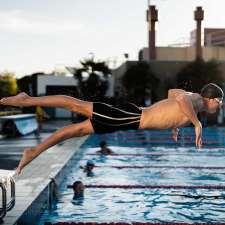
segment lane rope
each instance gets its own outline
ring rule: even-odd
[[[224,170],[225,168],[225,167],[213,166],[137,166],[139,165],[135,166],[136,165],[132,166],[112,166],[108,165],[110,166],[94,166],[97,168],[108,168],[125,169],[129,169],[127,168],[134,169],[196,169],[203,170],[201,169],[216,170]]]
[[[129,189],[210,189],[225,190],[225,185],[194,185],[196,186],[190,185],[191,186],[187,185],[85,185],[86,188],[98,188],[105,189],[112,188]],[[71,188],[74,186],[70,185],[67,185],[67,188]]]

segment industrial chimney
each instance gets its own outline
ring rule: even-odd
[[[203,12],[202,7],[196,7],[196,11],[194,13],[194,19],[195,19],[197,23],[196,34],[196,58],[202,58],[202,54],[201,37],[201,22],[204,18],[204,10]]]
[[[147,13],[148,31],[148,35],[149,35],[148,39],[148,43],[149,47],[148,46],[149,52],[149,60],[155,60],[156,58],[156,54],[155,37],[155,22],[158,21],[158,10],[155,9],[155,6],[150,6],[149,4],[149,10],[148,8]]]

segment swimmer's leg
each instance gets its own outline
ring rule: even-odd
[[[27,107],[32,106],[56,107],[64,108],[65,109],[81,114],[85,116],[90,117],[92,116],[93,104],[92,102],[84,101],[75,98],[70,96],[62,95],[54,95],[38,97],[32,97],[23,92],[13,97],[2,98],[0,101],[0,104],[4,105],[19,106],[23,106]]]
[[[17,173],[20,174],[22,169],[30,162],[34,159],[40,154],[52,146],[56,145],[58,143],[70,138],[75,137],[79,137],[94,133],[94,131],[91,123],[89,119],[83,122],[76,124],[69,125],[65,127],[58,130],[49,137],[35,147],[33,148],[27,148],[25,149],[21,160],[17,169]]]

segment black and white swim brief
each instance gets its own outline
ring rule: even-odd
[[[94,102],[93,105],[93,114],[91,120],[90,118],[95,133],[108,133],[120,130],[128,130],[132,129],[135,130],[139,129],[140,120],[141,116],[142,110],[134,104],[130,103],[125,104],[116,106],[114,106],[107,104],[98,102]]]

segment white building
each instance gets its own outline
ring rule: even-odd
[[[37,96],[50,95],[62,94],[74,96],[77,95],[77,87],[78,83],[76,79],[72,76],[65,76],[45,75],[38,75],[37,78],[36,82],[37,92]],[[72,117],[72,113],[66,110],[59,108],[47,108],[46,110],[48,114],[55,117],[56,118],[70,118]]]

